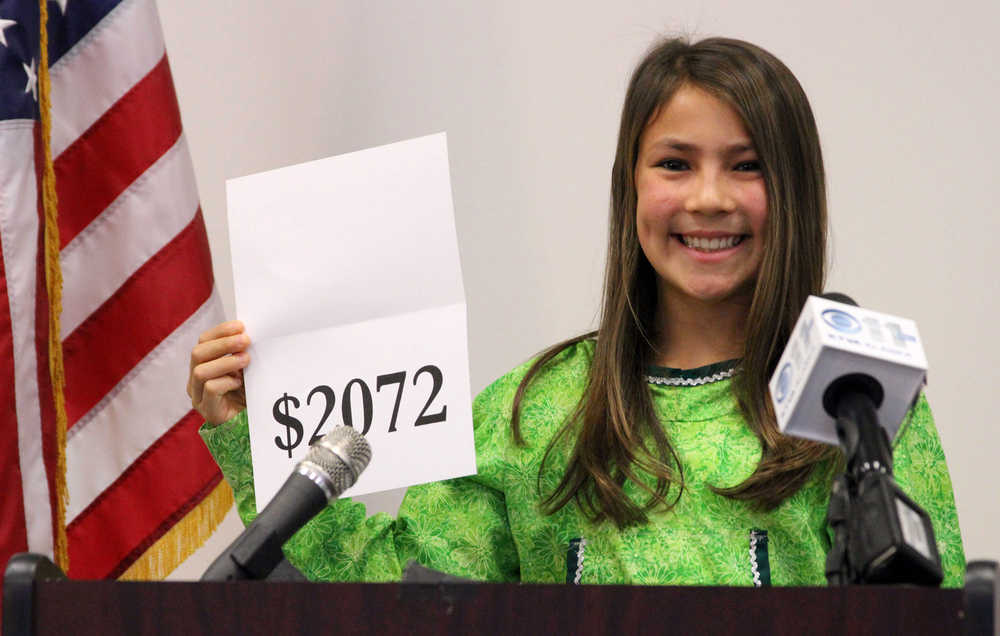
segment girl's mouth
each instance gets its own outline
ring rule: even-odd
[[[743,242],[749,235],[741,234],[736,234],[710,238],[678,234],[672,235],[687,247],[700,252],[708,253],[721,251],[733,248]]]

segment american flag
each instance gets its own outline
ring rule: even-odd
[[[52,300],[46,290],[43,243],[44,213],[40,201],[45,160],[39,101],[44,75],[40,51],[40,3],[34,0],[0,0],[0,247],[3,251],[0,284],[0,387],[6,407],[0,417],[0,558],[4,565],[13,552],[28,551],[52,555],[63,529],[68,547],[70,576],[77,578],[158,578],[166,574],[207,536],[231,505],[231,494],[196,433],[201,421],[184,392],[190,351],[200,332],[223,319],[214,285],[207,237],[154,0],[61,0],[48,2],[48,63],[51,92],[51,150],[58,203],[59,259],[63,278],[60,335],[64,357],[67,426],[65,440],[67,502],[64,528],[57,520],[59,446],[49,371],[48,324]]]

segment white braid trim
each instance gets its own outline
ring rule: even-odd
[[[647,375],[647,381],[655,384],[671,386],[696,386],[715,382],[729,378],[733,376],[737,370],[735,367],[724,371],[721,371],[711,375],[698,378],[678,378],[674,377],[668,378],[650,375]]]
[[[762,587],[762,585],[756,553],[756,549],[758,540],[758,536],[756,531],[751,530],[750,535],[749,552],[753,582],[755,587]]]
[[[582,538],[580,540],[578,552],[578,563],[573,582],[575,584],[580,584],[582,574],[585,555],[586,539]]]

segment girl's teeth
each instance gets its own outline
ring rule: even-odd
[[[728,249],[742,242],[743,236],[730,236],[723,238],[706,238],[682,236],[682,241],[687,247],[706,252]]]

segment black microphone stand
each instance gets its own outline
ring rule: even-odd
[[[827,518],[835,536],[826,563],[826,574],[829,585],[877,583],[938,586],[944,577],[930,518],[925,511],[902,491],[892,476],[892,452],[887,433],[879,424],[877,410],[883,396],[882,388],[876,380],[864,374],[851,374],[838,379],[824,392],[824,408],[836,419],[838,437],[847,462],[846,472],[834,479]]]

